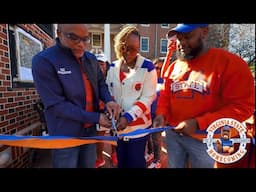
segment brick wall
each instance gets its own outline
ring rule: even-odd
[[[0,134],[19,134],[22,132],[26,135],[40,135],[40,129],[41,125],[39,122],[39,116],[33,105],[39,98],[37,93],[34,87],[30,88],[12,88],[11,66],[9,45],[8,34],[8,24],[0,24]],[[8,163],[6,165],[2,165],[2,167],[10,167],[14,168],[23,167],[30,167],[30,155],[31,149],[28,149],[20,147],[12,147],[4,146],[0,144],[0,155],[4,153],[9,153],[10,155]],[[17,25],[30,34],[34,37],[42,42],[45,48],[51,46],[54,42],[52,38],[49,36],[35,24],[19,24]]]
[[[165,40],[167,32],[177,24],[169,24],[169,28],[165,28],[161,27],[161,24],[149,24],[149,26],[144,26],[140,24],[138,24],[136,25],[139,30],[142,37],[148,37],[149,39],[149,51],[147,52],[140,52],[142,56],[153,60],[154,58],[159,57],[163,57],[167,54],[163,53],[160,53],[161,39],[161,38]]]

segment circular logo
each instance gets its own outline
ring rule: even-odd
[[[135,85],[135,90],[138,91],[141,89],[142,85],[140,82],[137,82]]]
[[[237,161],[243,157],[246,153],[247,152],[246,147],[246,143],[250,143],[250,139],[246,137],[246,128],[243,124],[238,121],[234,119],[228,118],[223,118],[215,121],[207,128],[207,138],[203,138],[203,143],[207,143],[207,153],[216,161],[224,164],[228,164],[233,163]],[[231,138],[231,132],[233,131],[237,132],[240,138],[234,137],[236,138]],[[239,148],[235,151],[235,145],[236,145],[239,144]]]

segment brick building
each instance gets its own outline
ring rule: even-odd
[[[166,24],[130,24],[128,25],[133,25],[137,27],[140,31],[141,35],[141,48],[140,53],[144,56],[148,58],[152,59],[156,57],[164,57],[166,53],[167,42],[166,37],[166,33],[177,24]],[[208,44],[209,44],[215,47],[221,47],[227,49],[229,42],[229,36],[230,24],[209,24],[209,30],[210,28],[209,35]],[[92,41],[89,50],[92,50],[97,53],[104,50],[104,37],[105,39],[104,30],[104,24],[90,24],[89,30]],[[110,41],[111,57],[111,61],[116,59],[114,51],[114,46],[113,48],[114,43],[113,41],[114,37],[123,26],[127,24],[110,24]]]
[[[166,34],[175,24],[128,24],[131,25],[135,25],[139,30],[141,34],[141,48],[140,53],[144,56],[148,58],[153,59],[156,57],[165,57],[167,45]],[[104,50],[105,43],[104,40],[106,36],[104,29],[104,24],[90,24],[89,28],[90,34],[92,41],[91,40],[91,45],[88,49],[95,53],[96,53],[100,52]],[[126,24],[110,24],[110,32],[109,37],[110,35],[110,42],[109,40],[110,46],[110,60],[112,61],[116,59],[114,49],[114,40],[113,42],[114,37],[124,25],[128,25]]]
[[[31,56],[37,51],[49,46],[53,43],[53,38],[52,25],[19,24],[15,25],[4,24],[0,24],[0,119],[0,134],[31,135],[39,135],[41,125],[37,111],[34,109],[34,105],[39,99],[38,95],[34,87],[31,72]],[[0,144],[0,167],[16,168],[25,167],[29,167],[31,162],[31,149],[19,147],[13,147],[5,146]]]

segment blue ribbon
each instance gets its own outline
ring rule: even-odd
[[[84,144],[94,143],[99,141],[108,142],[116,142],[120,137],[124,137],[128,138],[134,136],[142,134],[150,134],[156,132],[161,132],[172,128],[174,127],[166,127],[159,128],[139,129],[128,133],[120,134],[116,136],[100,136],[82,137],[60,136],[31,136],[9,135],[0,135],[0,144],[15,146],[25,147],[42,148],[61,148],[78,146]]]

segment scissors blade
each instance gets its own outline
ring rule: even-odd
[[[111,120],[112,122],[112,129],[114,136],[117,136],[117,130],[114,117],[113,116]]]

